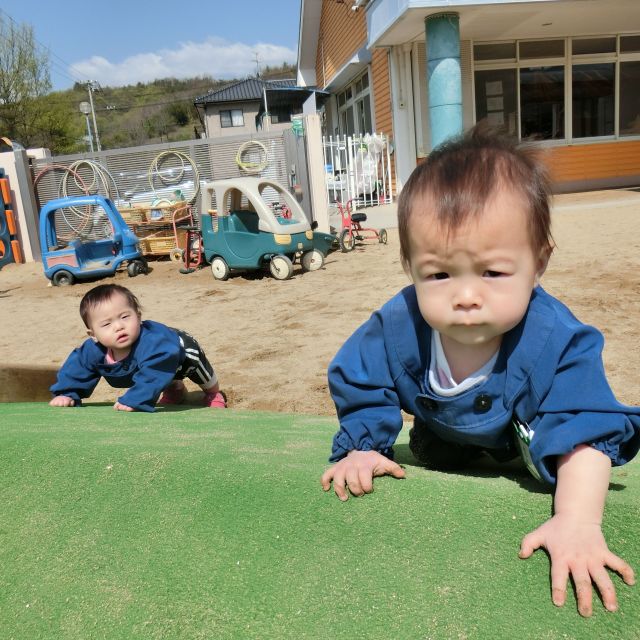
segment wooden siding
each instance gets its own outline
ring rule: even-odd
[[[364,10],[353,11],[349,2],[340,3],[335,0],[323,0],[320,22],[318,44],[316,55],[316,83],[319,88],[324,88],[356,52],[367,43],[367,28]]]
[[[389,54],[387,48],[373,49],[371,64],[371,73],[372,83],[371,90],[373,94],[372,102],[374,110],[374,129],[376,133],[384,133],[392,143],[393,141],[393,117],[392,113],[391,84],[389,72]],[[395,154],[391,154],[391,176],[393,193],[396,194],[396,185]]]
[[[640,175],[640,141],[633,140],[554,147],[550,149],[547,159],[552,178],[558,183],[589,180],[599,180],[611,178]]]

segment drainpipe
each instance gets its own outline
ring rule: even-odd
[[[425,19],[427,62],[427,75],[431,145],[434,148],[449,138],[460,134],[463,130],[462,107],[462,86],[460,60],[459,16],[455,13],[442,13],[429,16]]]

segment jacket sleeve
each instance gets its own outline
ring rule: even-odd
[[[180,364],[180,350],[178,344],[173,344],[159,336],[155,336],[137,353],[138,363],[138,368],[133,377],[133,384],[123,395],[118,398],[119,402],[136,410],[150,412],[155,411],[155,404],[163,390],[171,383]]]
[[[583,325],[575,333],[561,354],[549,389],[542,395],[538,414],[530,425],[534,432],[530,446],[530,451],[533,462],[545,481],[554,484],[556,480],[557,457],[572,452],[579,444],[587,444],[601,451],[610,458],[614,466],[625,464],[635,456],[640,446],[640,409],[623,405],[617,401],[607,381],[601,356],[603,345],[602,335],[592,327]]]
[[[402,427],[400,403],[390,369],[384,341],[381,315],[377,312],[349,338],[329,365],[328,375],[330,391],[335,404],[341,428],[334,437],[330,461],[335,462],[343,458],[352,450],[375,450],[391,458],[393,445]]]
[[[49,388],[54,396],[62,395],[72,398],[77,406],[81,404],[81,399],[89,397],[93,392],[101,377],[92,366],[91,347],[94,345],[89,345],[85,342],[82,346],[76,349],[70,354],[58,373],[56,383]]]

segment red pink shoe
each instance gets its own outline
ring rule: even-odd
[[[186,396],[186,388],[183,382],[179,380],[176,380],[171,383],[163,392],[158,402],[161,405],[176,405],[184,403]]]
[[[204,406],[212,408],[226,408],[227,406],[225,398],[223,394],[219,391],[217,392],[205,392],[203,402]]]

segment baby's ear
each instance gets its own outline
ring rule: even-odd
[[[98,342],[97,338],[95,337],[94,332],[90,329],[87,330],[87,334],[94,342]]]
[[[553,247],[549,247],[541,250],[538,259],[536,278],[537,282],[540,279],[546,270],[551,254],[553,250]]]

